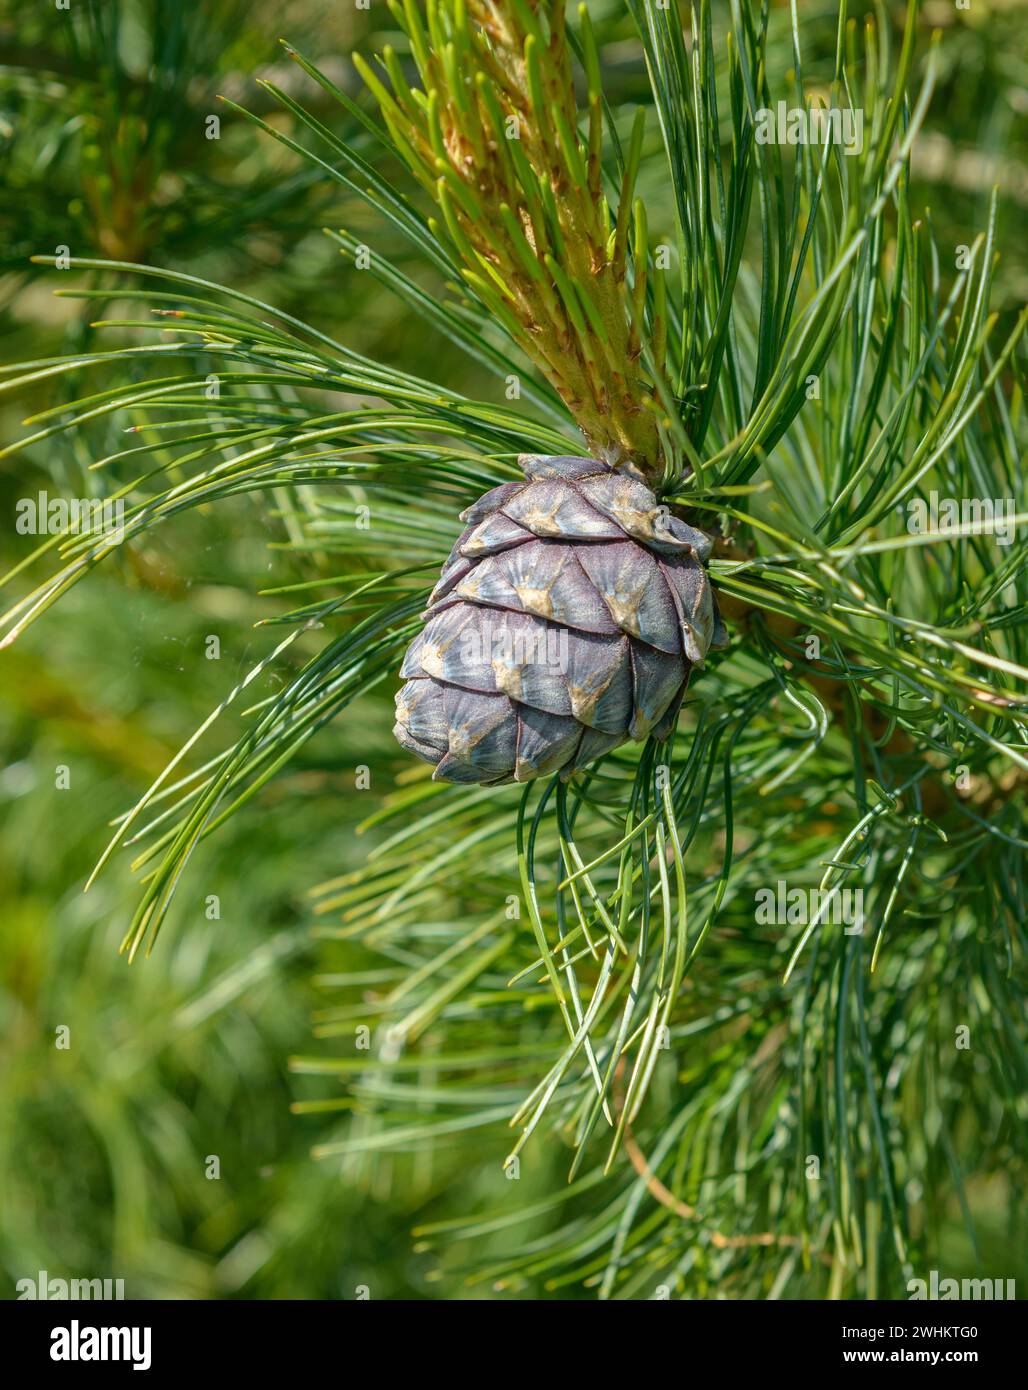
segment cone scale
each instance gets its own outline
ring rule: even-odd
[[[725,634],[705,567],[711,539],[671,515],[642,481],[593,458],[523,455],[518,459],[526,478],[491,489],[460,516],[465,525],[431,595],[424,628],[409,646],[400,673],[405,683],[397,695],[395,735],[403,746],[435,766],[434,779],[465,783],[523,782],[558,771],[565,778],[625,742],[670,736],[693,666],[702,665],[709,649],[724,644]]]

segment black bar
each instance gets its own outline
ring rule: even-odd
[[[139,1368],[151,1374],[234,1375],[251,1371],[266,1378],[286,1358],[305,1379],[316,1372],[347,1376],[367,1362],[393,1374],[406,1355],[421,1374],[465,1380],[471,1368],[464,1355],[452,1366],[439,1359],[440,1339],[451,1327],[455,1349],[475,1346],[476,1379],[490,1375],[490,1357],[505,1376],[532,1369],[556,1335],[576,1334],[574,1375],[579,1376],[593,1353],[601,1370],[612,1347],[645,1350],[637,1335],[660,1337],[661,1360],[670,1375],[668,1331],[673,1332],[684,1361],[726,1371],[755,1370],[781,1379],[814,1370],[876,1373],[896,1366],[992,1373],[1020,1364],[1023,1345],[1021,1308],[1017,1303],[994,1301],[824,1302],[680,1302],[659,1306],[545,1301],[526,1309],[526,1300],[497,1298],[469,1302],[165,1302],[13,1301],[0,1305],[4,1343],[23,1377],[36,1371],[73,1378],[92,1371],[109,1376]],[[105,1347],[119,1359],[84,1359]],[[481,1341],[495,1329],[494,1342]]]

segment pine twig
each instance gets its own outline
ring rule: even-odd
[[[612,214],[601,185],[602,99],[597,51],[584,5],[580,10],[588,92],[588,134],[581,136],[562,5],[448,0],[427,6],[426,22],[413,0],[391,6],[408,39],[423,87],[409,87],[395,52],[387,48],[382,56],[383,79],[361,59],[354,60],[379,106],[391,136],[420,184],[437,200],[443,221],[432,229],[451,244],[469,288],[506,328],[560,394],[595,454],[612,462],[633,464],[645,475],[656,475],[662,462],[655,386],[642,367],[642,349],[650,343],[646,294],[647,228],[642,205],[631,198],[641,150],[642,119],[636,121],[616,214]]]

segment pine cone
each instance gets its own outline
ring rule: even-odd
[[[629,739],[666,738],[673,729],[692,667],[703,663],[708,648],[725,644],[724,630],[704,565],[712,546],[709,538],[670,515],[643,483],[596,460],[578,457],[522,455],[519,461],[528,480],[494,487],[460,516],[465,524],[430,598],[426,626],[409,647],[400,673],[407,681],[397,695],[395,735],[403,746],[435,765],[434,778],[465,783],[522,782],[560,770],[564,778]]]

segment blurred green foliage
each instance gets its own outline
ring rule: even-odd
[[[417,1292],[406,1210],[370,1200],[309,1157],[310,1121],[291,1116],[286,1058],[308,1039],[313,957],[304,890],[318,877],[355,865],[353,767],[366,742],[358,722],[321,742],[317,766],[296,765],[253,818],[204,854],[174,941],[130,972],[116,950],[139,888],[122,864],[82,895],[109,821],[125,810],[256,658],[252,623],[262,614],[244,596],[269,565],[267,550],[247,537],[245,502],[106,572],[3,660],[0,714],[0,1296],[41,1269],[57,1277],[123,1277],[130,1297],[353,1297],[363,1283],[378,1297]],[[0,271],[0,312],[7,360],[86,345],[98,305],[70,314],[39,285],[28,255],[64,243],[81,252],[170,264],[274,287],[276,298],[319,308],[322,278],[335,270],[337,255],[317,229],[338,201],[334,186],[230,118],[215,141],[204,136],[217,93],[252,96],[252,72],[285,62],[275,43],[279,7],[230,1],[195,8],[154,0],[10,11],[0,22]],[[87,492],[90,440],[69,440],[39,456],[31,478],[5,473],[0,483],[2,515],[13,519],[15,499],[48,486]],[[352,44],[363,16],[323,2],[290,6],[290,34],[331,63]],[[45,389],[3,410],[3,433],[9,439],[28,409],[53,403]],[[210,634],[221,636],[220,661],[204,657]],[[70,788],[54,787],[58,765],[70,768]],[[209,1155],[219,1158],[220,1178],[207,1177]],[[3,547],[9,562],[13,527],[4,524]],[[69,1048],[56,1047],[58,1028],[69,1029]]]

